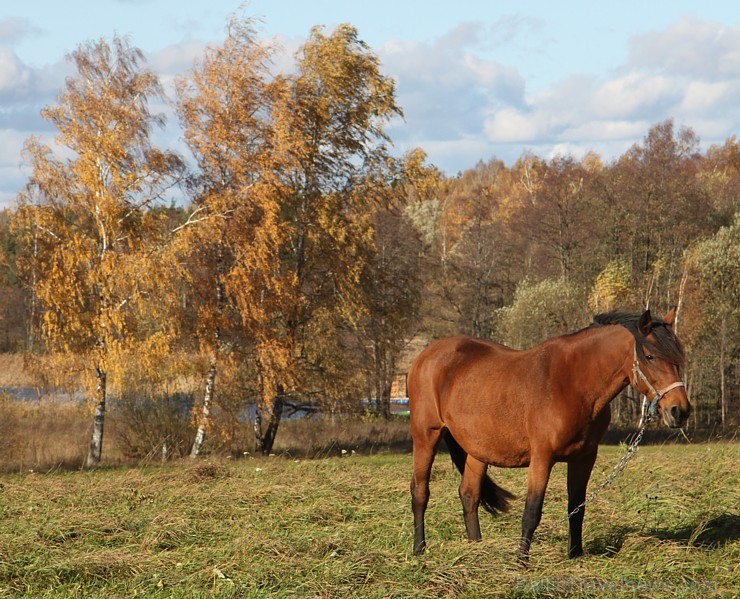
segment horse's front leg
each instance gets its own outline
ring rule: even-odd
[[[581,506],[586,496],[586,489],[597,455],[597,449],[590,453],[568,462],[567,477],[569,526],[568,549],[569,559],[583,555],[582,536],[582,526],[585,513],[585,506]],[[575,513],[572,512],[578,508]]]
[[[527,565],[529,557],[529,551],[534,531],[540,523],[545,492],[553,463],[551,455],[543,456],[537,456],[533,455],[528,469],[527,480],[527,489],[525,505],[522,521],[522,533],[518,553],[518,559],[522,565]]]

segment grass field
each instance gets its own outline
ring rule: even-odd
[[[66,472],[8,474],[0,476],[0,595],[39,597],[89,596],[110,597],[473,597],[496,596],[521,597],[681,597],[736,596],[740,589],[740,516],[739,443],[644,446],[622,475],[589,506],[584,534],[587,556],[577,560],[566,560],[565,466],[556,466],[546,497],[543,519],[534,539],[531,568],[522,570],[514,558],[524,492],[525,470],[494,470],[495,480],[518,496],[512,512],[494,519],[482,513],[483,543],[467,544],[457,496],[458,474],[451,469],[447,455],[440,455],[435,465],[427,521],[428,553],[419,559],[411,554],[412,530],[408,487],[411,455],[396,454],[303,460],[275,458],[170,463],[166,465]],[[623,449],[603,446],[592,482],[602,481]]]

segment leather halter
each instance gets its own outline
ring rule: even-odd
[[[653,396],[648,412],[650,419],[658,415],[658,403],[668,392],[676,388],[685,387],[684,383],[680,380],[675,382],[660,390],[656,390],[645,375],[640,368],[637,353],[637,344],[634,345],[634,357],[632,371],[632,381],[630,381],[631,386],[639,393],[641,393],[638,387],[638,379],[641,379],[646,385],[649,391]]]

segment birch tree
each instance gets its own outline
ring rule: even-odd
[[[55,149],[32,137],[26,144],[25,153],[33,170],[27,187],[19,196],[18,223],[26,235],[26,245],[34,247],[21,259],[25,269],[34,273],[38,332],[52,358],[52,369],[73,364],[84,373],[93,412],[93,425],[86,466],[96,465],[101,459],[109,375],[130,341],[128,316],[149,283],[147,273],[150,257],[147,248],[155,219],[149,211],[177,181],[182,165],[178,155],[154,147],[149,137],[154,127],[163,125],[163,118],[151,112],[148,100],[163,96],[159,80],[150,70],[143,68],[143,53],[116,36],[111,45],[104,40],[84,44],[71,54],[77,73],[69,78],[55,105],[42,110],[42,115],[56,128]]]
[[[307,326],[316,315],[328,310],[340,318],[351,319],[361,308],[360,282],[367,248],[372,244],[373,216],[386,197],[385,190],[393,171],[388,149],[389,139],[383,127],[402,112],[395,102],[395,81],[381,73],[379,59],[359,37],[357,30],[349,25],[341,25],[328,34],[320,27],[313,28],[307,41],[297,54],[297,73],[284,78],[287,93],[279,95],[272,111],[273,152],[282,159],[275,170],[279,178],[281,198],[281,216],[288,232],[287,242],[283,244],[281,268],[292,279],[296,292],[275,316],[280,325],[276,343],[290,361],[287,368],[263,361],[262,376],[276,384],[265,388],[258,412],[256,434],[262,451],[270,451],[280,419],[284,391],[291,387],[300,389],[302,357],[311,353],[312,335],[306,335]]]
[[[300,364],[310,352],[310,339],[302,335],[313,316],[326,309],[349,315],[350,305],[357,306],[357,287],[362,267],[362,246],[371,240],[372,207],[375,203],[374,182],[389,162],[382,124],[400,112],[395,104],[393,81],[379,73],[379,62],[350,26],[341,26],[329,36],[315,28],[297,57],[296,74],[272,76],[268,69],[270,50],[257,40],[251,21],[231,19],[223,46],[207,50],[206,57],[179,86],[179,110],[188,142],[197,159],[200,172],[200,190],[196,203],[204,218],[213,219],[211,242],[220,241],[227,259],[221,279],[229,306],[238,312],[245,335],[251,339],[259,389],[255,434],[258,450],[269,452],[275,439],[286,395],[300,388]]]
[[[201,264],[197,312],[200,347],[210,356],[203,399],[197,419],[198,429],[191,453],[194,458],[200,453],[209,424],[211,410],[216,398],[216,382],[223,353],[233,346],[224,342],[225,328],[236,313],[243,327],[243,333],[256,348],[261,359],[274,361],[277,367],[285,367],[285,350],[274,344],[273,315],[292,289],[292,278],[280,271],[280,250],[285,234],[280,221],[280,185],[274,174],[281,156],[273,151],[270,115],[274,101],[284,86],[270,80],[268,67],[271,49],[257,38],[252,21],[232,18],[228,24],[226,39],[221,46],[209,48],[188,75],[178,81],[178,110],[187,142],[197,161],[198,173],[193,200],[194,210],[190,222],[198,222],[182,236],[192,263]]]

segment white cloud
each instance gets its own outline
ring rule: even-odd
[[[533,70],[533,61],[519,63],[520,56],[545,53],[548,42],[535,20],[512,16],[488,25],[471,21],[452,27],[447,34],[428,40],[391,40],[373,49],[381,59],[381,71],[397,81],[397,99],[406,116],[387,125],[399,153],[420,145],[434,163],[451,173],[474,166],[477,161],[497,157],[511,163],[528,150],[547,158],[560,154],[581,157],[591,149],[609,161],[643,138],[651,125],[669,118],[690,127],[707,143],[721,143],[740,128],[740,26],[729,26],[692,17],[681,18],[664,29],[633,38],[622,60],[599,72],[567,74],[553,84],[532,90],[533,83],[516,66],[523,63]],[[39,107],[54,101],[72,67],[62,61],[40,70],[24,64],[6,43],[0,46],[0,167],[4,179],[0,184],[0,200],[18,191],[20,150],[24,139],[48,126],[38,115]],[[149,55],[149,66],[160,76],[171,99],[175,99],[171,82],[193,65],[193,59],[201,57],[205,44],[191,38]],[[306,39],[277,37],[269,40],[281,44],[274,58],[274,70],[284,72],[293,69],[294,53]],[[156,142],[163,146],[181,148],[180,133],[171,109],[153,105],[170,116],[166,132],[157,132]],[[0,44],[32,33],[21,23],[12,23],[0,19]]]
[[[740,73],[740,26],[733,27],[695,17],[683,17],[662,31],[655,31],[633,38],[628,66],[632,68],[650,69],[669,74],[706,80],[719,80],[727,77],[734,78]]]
[[[19,167],[21,160],[21,152],[27,138],[22,132],[6,129],[0,129],[0,164],[15,165],[15,169]]]
[[[193,67],[194,60],[203,56],[206,45],[202,42],[195,40],[186,40],[181,43],[170,45],[157,52],[149,57],[149,65],[156,74],[161,78],[170,77],[179,74],[183,74],[189,69]]]
[[[430,43],[396,40],[385,43],[379,51],[384,70],[398,79],[398,100],[406,115],[403,124],[393,123],[390,131],[400,148],[416,144],[426,148],[432,162],[448,164],[456,147],[486,151],[469,164],[495,156],[511,162],[528,149],[550,157],[561,151],[580,157],[592,149],[611,159],[645,136],[652,125],[671,117],[694,130],[705,142],[715,142],[735,132],[740,124],[740,69],[732,66],[740,53],[740,31],[695,19],[683,19],[659,33],[633,38],[632,47],[623,64],[615,64],[610,72],[567,76],[536,95],[527,94],[525,78],[515,68],[484,57],[483,37],[487,34],[477,23],[465,23]],[[701,53],[700,63],[718,65],[704,70],[695,60],[673,58],[677,45]]]
[[[527,97],[526,106],[510,104],[498,96],[498,106],[492,101],[482,130],[497,156],[510,162],[524,151],[524,144],[542,156],[555,156],[558,152],[581,157],[588,150],[598,151],[606,159],[611,159],[645,136],[651,125],[672,117],[678,124],[691,127],[706,145],[720,143],[740,127],[740,63],[734,63],[740,52],[740,31],[694,19],[684,19],[662,32],[633,40],[634,47],[623,65],[615,65],[612,73],[600,76],[588,75],[567,77],[536,96]],[[673,56],[677,46],[699,54],[701,65],[692,59]]]
[[[18,98],[26,94],[31,84],[32,76],[31,69],[25,66],[14,52],[7,48],[0,47],[0,99],[5,100]]]
[[[660,114],[665,114],[667,108],[675,105],[680,99],[681,87],[676,85],[675,81],[667,77],[659,76],[647,76],[638,72],[633,72],[621,77],[607,81],[596,90],[590,102],[595,114],[611,119],[618,118],[633,118],[638,115],[643,115],[647,112],[652,113],[660,119]]]
[[[583,140],[588,140],[592,142],[603,142],[619,140],[636,140],[643,136],[653,123],[646,120],[631,121],[627,120],[593,120],[575,124],[563,131],[561,138],[567,142],[574,143]]]
[[[397,99],[406,116],[405,127],[393,127],[394,138],[399,146],[426,143],[444,144],[457,140],[469,140],[477,136],[481,141],[481,147],[485,147],[488,141],[480,134],[492,106],[522,106],[524,102],[524,80],[516,70],[489,59],[483,58],[478,50],[480,27],[477,23],[464,23],[440,38],[427,42],[393,40],[383,45],[378,51],[382,64],[383,72],[394,77],[397,83]]]
[[[5,45],[15,43],[25,38],[37,35],[41,33],[41,29],[35,26],[26,18],[10,17],[0,19],[0,43]]]
[[[514,142],[533,142],[545,131],[538,119],[537,113],[525,113],[516,109],[506,108],[496,112],[484,122],[484,131],[490,141],[507,143]]]
[[[728,82],[712,82],[692,81],[686,86],[681,104],[681,108],[682,112],[692,114],[699,114],[714,110],[719,106],[725,102],[727,97],[732,93],[732,84]]]
[[[10,206],[26,182],[28,175],[27,169],[21,163],[21,153],[26,138],[21,132],[11,130],[0,129],[0,209]]]

